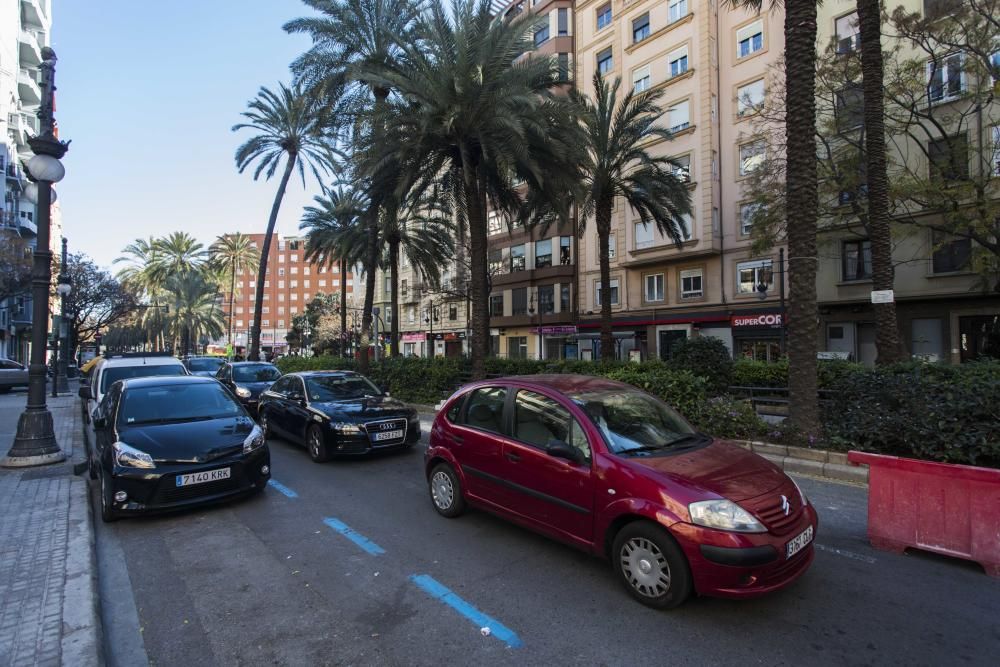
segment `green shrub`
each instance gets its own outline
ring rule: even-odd
[[[633,385],[656,396],[676,409],[691,420],[694,421],[707,395],[707,384],[704,378],[699,377],[688,371],[675,371],[661,367],[645,368],[639,364],[632,364],[609,370],[602,376]]]
[[[706,336],[680,339],[672,348],[668,366],[678,370],[686,370],[705,378],[708,384],[709,391],[715,394],[721,394],[726,391],[732,380],[733,362],[730,352],[723,341],[715,337]]]
[[[723,395],[710,398],[702,404],[692,419],[700,430],[716,437],[742,439],[752,439],[765,435],[768,430],[768,425],[756,414],[749,400],[742,400]]]
[[[735,361],[732,370],[732,385],[736,386],[759,387],[787,387],[788,377],[788,364],[786,359],[774,362],[755,361],[741,358]]]

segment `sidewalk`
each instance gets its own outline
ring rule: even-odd
[[[85,461],[81,413],[76,395],[48,398],[57,439],[68,459],[63,463],[28,469],[0,469],[0,665],[61,665],[86,666],[102,664],[93,519],[89,507],[87,479],[73,474],[73,465]],[[0,433],[5,434],[0,448],[9,448],[25,398],[23,392],[4,397],[0,409]]]

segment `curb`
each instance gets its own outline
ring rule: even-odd
[[[845,482],[867,486],[869,473],[867,466],[862,465],[856,466],[848,464],[846,453],[781,445],[755,441],[737,441],[735,443],[771,461],[787,472],[809,475],[840,482]]]
[[[62,664],[95,666],[104,665],[97,579],[97,565],[94,530],[87,481],[74,477],[70,480],[70,502],[66,570],[62,611],[63,627],[61,644]]]

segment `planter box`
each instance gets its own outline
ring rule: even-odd
[[[990,576],[1000,577],[1000,470],[941,463],[852,451],[847,456],[853,465],[869,465],[868,537],[875,548],[900,553],[910,547],[979,562]]]

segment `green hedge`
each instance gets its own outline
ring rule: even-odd
[[[775,387],[788,387],[788,362],[786,358],[776,362],[769,362],[740,359],[735,362],[732,369],[731,386]],[[821,389],[831,388],[842,378],[849,378],[859,374],[870,372],[869,368],[859,363],[837,360],[823,360],[818,363],[818,384]]]

